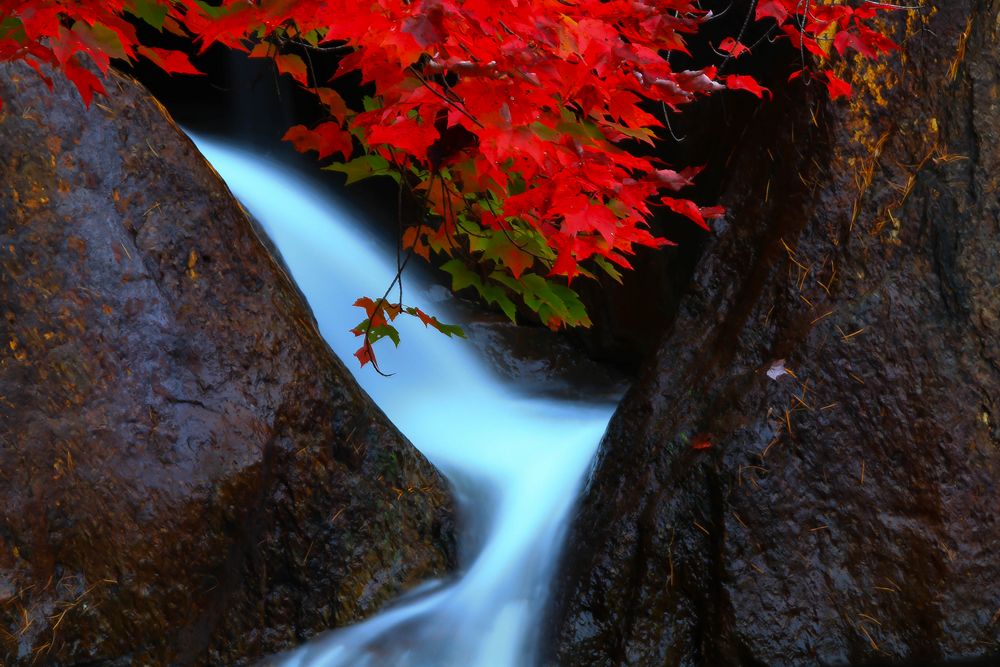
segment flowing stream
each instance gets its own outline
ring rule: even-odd
[[[396,320],[403,341],[397,350],[386,340],[376,347],[382,369],[395,374],[387,379],[366,368],[360,369],[352,355],[359,342],[349,331],[364,315],[351,304],[358,296],[380,296],[396,274],[395,248],[376,240],[342,204],[288,168],[238,148],[196,137],[198,147],[272,239],[315,314],[321,333],[388,417],[452,483],[463,524],[460,540],[460,571],[453,580],[427,583],[365,622],[325,634],[292,652],[273,658],[268,664],[298,667],[528,667],[536,663],[541,618],[568,517],[614,406],[606,401],[591,403],[538,397],[502,381],[468,341],[447,338],[404,316]],[[461,317],[442,290],[407,277],[403,299],[448,321]]]

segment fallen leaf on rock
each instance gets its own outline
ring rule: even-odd
[[[697,450],[704,450],[712,447],[711,434],[698,434],[692,438],[692,449]]]
[[[781,359],[773,362],[767,371],[767,376],[773,380],[777,380],[779,377],[788,373],[785,367],[785,359]]]

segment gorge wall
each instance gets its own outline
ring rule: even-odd
[[[817,93],[787,93],[737,153],[723,199],[731,210],[697,267],[690,287],[653,358],[613,418],[567,548],[550,661],[562,665],[715,665],[908,664],[1000,654],[1000,252],[1000,1],[958,0],[891,14],[903,51],[875,64],[853,63],[847,71],[855,90],[852,100],[830,103]]]

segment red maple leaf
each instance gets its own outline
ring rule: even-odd
[[[769,89],[761,86],[753,77],[745,75],[730,75],[724,78],[727,87],[731,90],[743,90],[751,93],[761,99],[765,93],[771,98],[771,93]]]
[[[337,122],[325,122],[311,129],[301,125],[290,127],[282,139],[291,142],[299,152],[316,151],[320,159],[327,157],[338,152],[346,159],[353,153],[353,145],[350,134],[343,130]]]
[[[829,71],[825,71],[825,75],[827,79],[826,86],[831,99],[836,99],[840,97],[850,97],[852,94],[852,88],[850,84]]]
[[[694,436],[691,441],[691,448],[694,450],[705,450],[710,448],[714,445],[712,441],[713,437],[712,434],[706,433],[701,433]]]
[[[167,73],[173,73],[198,75],[204,74],[192,64],[187,54],[180,51],[163,49],[154,47],[139,46],[136,51],[147,58]]]
[[[195,40],[202,51],[217,44],[273,59],[278,70],[315,95],[326,111],[325,123],[290,128],[284,136],[300,151],[342,157],[349,182],[374,175],[390,175],[423,206],[402,236],[402,246],[427,259],[435,253],[476,255],[508,282],[484,288],[483,297],[513,310],[512,298],[520,298],[553,327],[568,321],[588,323],[582,308],[573,316],[564,302],[517,291],[525,276],[591,276],[630,267],[629,258],[641,246],[656,248],[670,243],[649,230],[656,201],[707,229],[707,218],[724,214],[719,207],[701,207],[686,198],[662,196],[691,186],[698,168],[666,169],[652,150],[634,151],[640,143],[656,146],[668,117],[688,103],[727,88],[770,97],[770,91],[748,74],[719,74],[716,66],[700,65],[685,43],[712,17],[696,0],[533,2],[522,0],[372,0],[363,4],[329,0],[289,1],[100,0],[1,0],[0,61],[24,60],[45,77],[43,67],[62,68],[87,104],[105,90],[99,79],[78,59],[84,53],[104,72],[112,59],[145,57],[169,73],[198,73],[184,52],[141,44],[132,22],[139,19],[158,31]],[[831,60],[850,52],[869,59],[898,48],[871,20],[894,7],[890,3],[804,2],[797,0],[758,0],[752,18],[811,57],[796,76],[822,79],[831,99],[850,96],[851,85],[830,71]],[[369,87],[363,109],[354,109],[332,88],[318,86],[303,56],[311,49],[342,49],[336,76],[354,73]],[[386,321],[405,311],[403,305],[365,301],[369,321],[380,328],[359,352],[359,362],[373,362],[372,341],[399,335]],[[734,59],[749,52],[742,31],[719,41],[718,52]],[[673,52],[685,54],[686,69],[676,68]],[[365,153],[352,161],[357,146]]]

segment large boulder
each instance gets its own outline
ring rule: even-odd
[[[147,665],[244,664],[331,627],[362,619],[409,585],[446,572],[452,563],[450,499],[440,475],[391,425],[325,345],[295,288],[269,255],[224,184],[156,102],[134,81],[113,74],[106,83],[111,94],[86,109],[71,85],[57,75],[54,93],[26,66],[3,66],[0,80],[0,340],[0,662],[6,665]]]
[[[994,0],[955,0],[893,14],[887,21],[905,43],[903,52],[880,63],[852,63],[853,100],[830,104],[808,94],[789,98],[744,146],[725,197],[732,210],[695,272],[692,287],[651,362],[612,421],[567,550],[555,630],[555,662],[564,665],[773,665],[894,664],[989,656],[1000,651],[1000,225],[1000,4]]]

